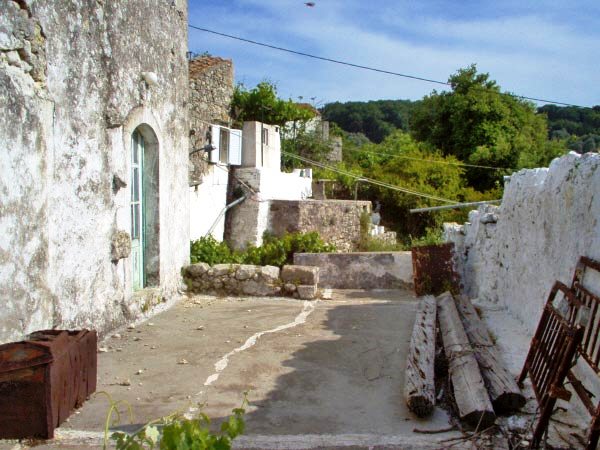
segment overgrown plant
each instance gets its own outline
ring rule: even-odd
[[[232,448],[232,442],[235,438],[244,433],[245,427],[244,415],[247,402],[246,392],[241,407],[233,409],[230,417],[222,423],[219,432],[212,432],[210,428],[211,422],[210,418],[204,413],[199,413],[197,417],[191,419],[178,412],[162,418],[149,422],[133,433],[116,432],[111,435],[111,439],[115,441],[117,450],[142,450],[149,449],[172,450],[228,450]],[[112,398],[107,394],[111,404],[107,418],[107,431],[113,412],[119,413],[117,407],[120,402],[113,402]],[[105,433],[104,449],[106,449],[108,440]]]
[[[335,252],[335,246],[324,242],[316,231],[307,233],[286,233],[280,238],[267,234],[263,238],[263,243],[260,247],[250,246],[243,252],[237,252],[230,249],[226,243],[217,241],[211,237],[204,237],[191,242],[191,263],[205,262],[211,265],[223,263],[238,263],[260,265],[271,265],[280,267],[284,265],[293,263],[293,255],[298,252],[317,253]]]
[[[438,228],[427,228],[425,233],[423,236],[416,238],[411,237],[411,246],[415,247],[440,244],[444,243],[443,234],[442,230]]]

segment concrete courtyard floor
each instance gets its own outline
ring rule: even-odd
[[[107,392],[114,401],[125,400],[131,404],[134,413],[133,428],[177,410],[195,414],[199,407],[217,423],[240,405],[247,391],[246,434],[235,441],[236,448],[440,448],[444,439],[460,436],[457,432],[434,434],[414,433],[413,428],[436,430],[448,428],[448,417],[438,408],[432,418],[420,421],[407,410],[403,397],[405,360],[416,310],[416,298],[408,291],[348,291],[333,291],[331,299],[311,302],[281,298],[244,298],[201,296],[185,298],[170,309],[132,327],[120,331],[100,344],[104,351],[98,354],[98,393],[57,430],[55,439],[41,444],[36,448],[101,448],[104,424],[109,406]],[[129,424],[123,413],[122,424]]]

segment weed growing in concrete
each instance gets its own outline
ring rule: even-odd
[[[230,450],[234,439],[244,433],[245,427],[244,415],[247,402],[246,392],[241,406],[232,410],[232,414],[226,421],[221,424],[220,431],[216,433],[210,431],[211,419],[205,414],[200,412],[195,418],[187,418],[180,411],[148,423],[133,433],[116,432],[111,435],[111,439],[115,441],[117,450],[142,450],[149,449],[172,450]],[[109,425],[114,412],[119,419],[118,406],[125,401],[114,402],[108,393],[102,392],[107,395],[111,404],[109,410],[106,421],[104,449],[106,449],[108,441],[107,437]],[[127,404],[129,410],[131,418],[131,407]]]

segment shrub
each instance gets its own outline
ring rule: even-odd
[[[336,251],[335,246],[324,242],[316,231],[307,233],[286,233],[280,238],[267,234],[263,237],[263,243],[260,247],[250,246],[243,252],[236,252],[231,250],[226,243],[217,241],[211,237],[204,237],[191,242],[191,263],[204,262],[212,265],[222,263],[240,263],[258,265],[271,265],[281,267],[286,264],[292,264],[294,253],[302,252],[315,253],[324,253]]]
[[[191,263],[203,262],[212,265],[220,263],[234,263],[239,262],[239,255],[230,249],[225,242],[219,242],[211,236],[207,236],[191,242],[190,249]]]

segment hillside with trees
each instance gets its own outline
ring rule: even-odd
[[[581,108],[568,106],[564,107],[560,107],[555,105],[545,105],[538,108],[538,112],[547,116],[549,136],[550,139],[566,140],[569,148],[580,153],[600,150],[600,105],[589,108]]]

